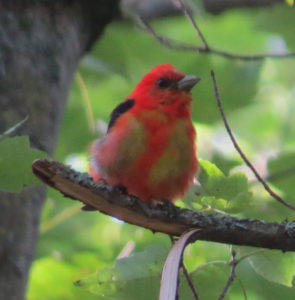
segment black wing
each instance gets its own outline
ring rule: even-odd
[[[107,132],[109,132],[109,131],[119,117],[133,107],[135,102],[134,99],[126,99],[125,101],[121,103],[113,110],[111,114],[110,119],[108,126]]]

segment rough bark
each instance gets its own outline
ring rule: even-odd
[[[52,155],[56,145],[60,124],[65,106],[67,95],[75,69],[80,58],[102,32],[105,26],[117,12],[118,0],[53,1],[47,0],[0,0],[0,132],[3,132],[29,114],[29,120],[21,131],[20,135],[29,135],[32,145]],[[39,218],[45,194],[45,188],[41,187],[24,189],[20,194],[0,193],[0,299],[19,300],[24,299],[29,268],[31,264],[37,239]]]
[[[125,193],[116,187],[96,182],[86,173],[79,173],[60,163],[53,161],[39,160],[33,163],[33,170],[36,175],[47,184],[58,190],[67,197],[81,201],[85,205],[84,210],[96,210],[129,223],[149,229],[155,232],[161,232],[166,234],[179,236],[188,231],[194,228],[201,229],[199,233],[198,239],[223,243],[247,246],[261,247],[271,249],[279,249],[283,251],[295,251],[295,226],[294,222],[285,221],[280,224],[253,219],[240,219],[229,216],[219,215],[179,208],[168,202],[160,206],[146,204],[136,197]]]

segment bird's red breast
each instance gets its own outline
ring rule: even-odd
[[[192,182],[198,166],[196,155],[195,138],[196,134],[192,123],[190,114],[192,97],[190,90],[200,79],[194,76],[186,76],[171,65],[165,64],[153,68],[137,85],[134,91],[120,104],[113,110],[107,134],[102,138],[93,143],[91,149],[90,173],[95,180],[103,179],[111,185],[125,186],[130,194],[134,194],[145,202],[153,200],[173,200],[184,195]]]

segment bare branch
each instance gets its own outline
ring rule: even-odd
[[[236,254],[234,250],[231,251],[232,255],[232,259],[230,263],[231,267],[231,273],[225,286],[223,290],[218,298],[218,300],[223,300],[230,287],[234,280],[236,276],[236,272],[235,271],[237,263],[236,259],[235,258]]]
[[[155,232],[162,232],[171,235],[180,236],[185,232],[194,228],[198,228],[203,229],[198,239],[229,244],[241,245],[259,247],[271,249],[279,249],[285,251],[295,251],[295,223],[285,221],[280,224],[267,222],[254,219],[240,219],[228,216],[219,215],[179,208],[169,203],[159,206],[143,203],[141,200],[134,196],[124,194],[120,189],[101,183],[96,182],[86,173],[79,173],[58,162],[43,160],[36,160],[33,165],[33,173],[48,185],[58,190],[66,196],[78,200],[87,205],[104,213],[129,223],[149,229]]]
[[[276,199],[279,202],[290,209],[295,211],[295,207],[284,200],[270,188],[270,187],[259,174],[255,168],[250,162],[239,146],[232,132],[225,116],[225,114],[223,110],[220,98],[216,81],[215,75],[213,70],[211,70],[211,75],[214,87],[215,97],[218,107],[224,123],[226,129],[235,148],[239,154],[240,156],[246,164],[251,170],[257,179],[263,186],[265,190],[269,193],[269,195]]]
[[[206,50],[202,47],[186,44],[170,38],[162,36],[156,33],[149,23],[144,19],[139,17],[138,20],[138,24],[139,28],[147,32],[161,44],[168,48],[175,50],[189,51],[196,52],[208,52],[208,50]]]
[[[179,3],[184,14],[190,22],[195,30],[203,45],[204,50],[208,50],[209,48],[209,46],[207,42],[197,24],[192,14],[187,8],[183,1],[181,0],[176,0],[177,3]]]
[[[177,50],[194,52],[201,53],[207,53],[217,55],[226,58],[230,59],[247,61],[252,60],[262,60],[268,58],[291,58],[295,57],[295,52],[268,53],[239,54],[213,48],[207,42],[205,38],[197,24],[191,12],[187,8],[183,1],[184,0],[176,0],[180,5],[184,15],[187,17],[202,42],[202,46],[197,46],[181,42],[174,39],[162,36],[156,33],[149,23],[143,18],[139,17],[139,27],[148,33],[157,41],[164,46],[171,49]]]
[[[4,133],[0,134],[0,141],[6,137],[12,136],[16,134],[24,125],[28,120],[29,118],[28,114],[24,119],[19,122],[12,127],[5,131]]]
[[[195,300],[199,300],[199,297],[194,285],[190,276],[185,266],[183,260],[181,265],[182,267],[183,273],[192,292]]]

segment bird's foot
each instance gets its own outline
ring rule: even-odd
[[[115,185],[115,187],[119,190],[120,190],[121,193],[125,195],[128,195],[128,192],[127,187],[126,187],[122,185]]]
[[[159,208],[162,210],[167,212],[167,215],[170,221],[174,219],[177,215],[178,211],[177,208],[170,200],[166,199],[161,199],[151,198],[150,201],[152,207]]]

